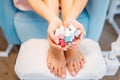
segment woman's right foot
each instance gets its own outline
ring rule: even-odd
[[[56,49],[52,47],[49,47],[48,52],[47,60],[47,64],[51,72],[55,74],[54,75],[60,78],[64,79],[66,76],[66,62],[64,54],[64,51],[60,50],[61,49]]]

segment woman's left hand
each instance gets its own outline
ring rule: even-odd
[[[63,21],[65,22],[63,23],[65,27],[70,27],[68,26],[72,24],[76,29],[81,31],[80,35],[76,38],[78,39],[74,41],[68,45],[67,44],[67,48],[71,48],[77,45],[78,45],[85,35],[85,32],[84,27],[81,23],[74,19],[73,20],[69,21],[71,20],[67,21]]]

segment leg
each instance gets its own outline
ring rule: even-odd
[[[60,78],[65,78],[66,74],[66,63],[64,55],[64,52],[60,50],[54,48],[50,46],[48,52],[47,63],[50,70],[50,71],[54,73],[54,75],[59,77]],[[46,4],[51,10],[52,11],[58,16],[59,16],[59,0],[44,0]]]
[[[48,67],[50,70],[50,71],[54,73],[54,75],[59,77],[60,78],[65,78],[66,76],[66,61],[64,56],[64,52],[60,50],[56,49],[52,47],[49,47],[48,52],[47,61]]]
[[[64,21],[68,14],[70,13],[74,0],[60,0],[60,1],[62,5],[62,20]]]
[[[71,49],[67,50],[65,55],[66,59],[66,63],[68,68],[69,73],[73,76],[75,76],[80,70],[81,69],[83,68],[85,61],[85,57],[83,56],[83,52],[82,54],[79,48],[79,46],[76,46]],[[87,33],[88,21],[88,16],[85,10],[79,15],[79,16],[77,20],[84,25],[86,31]]]
[[[85,58],[81,52],[79,48],[79,46],[75,46],[74,48],[70,49],[67,50],[65,55],[66,59],[67,63],[66,61],[69,73],[73,76],[75,76],[80,70],[81,69],[83,68],[85,62]]]
[[[59,0],[44,0],[44,1],[51,11],[53,11],[58,17],[59,15]]]

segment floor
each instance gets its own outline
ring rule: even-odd
[[[18,52],[19,50],[17,46],[14,46],[11,52],[10,53],[9,57],[0,57],[0,80],[19,80],[14,71],[14,66],[16,58],[18,54]],[[109,50],[111,49],[110,44],[111,46],[111,42],[115,41],[117,38],[117,34],[115,32],[112,28],[110,24],[106,21],[105,24],[105,26],[99,41],[101,48],[101,49],[105,51],[105,50]],[[4,51],[6,49],[7,45],[6,41],[0,28],[0,51]],[[101,79],[102,80],[120,80],[120,69],[119,69],[115,76],[106,76]],[[120,15],[117,15],[115,18],[116,21],[119,22],[120,22]],[[119,59],[120,61],[120,57],[118,57]]]

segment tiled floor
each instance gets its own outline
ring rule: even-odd
[[[15,46],[12,50],[9,56],[10,57],[4,58],[5,57],[0,57],[0,80],[19,80],[15,74],[14,69],[14,65],[18,52],[18,48]],[[101,37],[99,41],[100,45],[102,50],[110,50],[111,48],[110,46],[112,41],[115,41],[117,39],[117,35],[116,34],[109,23],[106,21],[105,25],[104,30],[102,33]],[[3,35],[1,31],[1,28],[0,30],[0,50],[4,51],[7,46],[7,44]],[[115,76],[106,76],[103,78],[101,79],[104,80],[120,80],[120,69],[119,69]],[[117,22],[120,22],[120,15],[119,15],[115,18]]]

